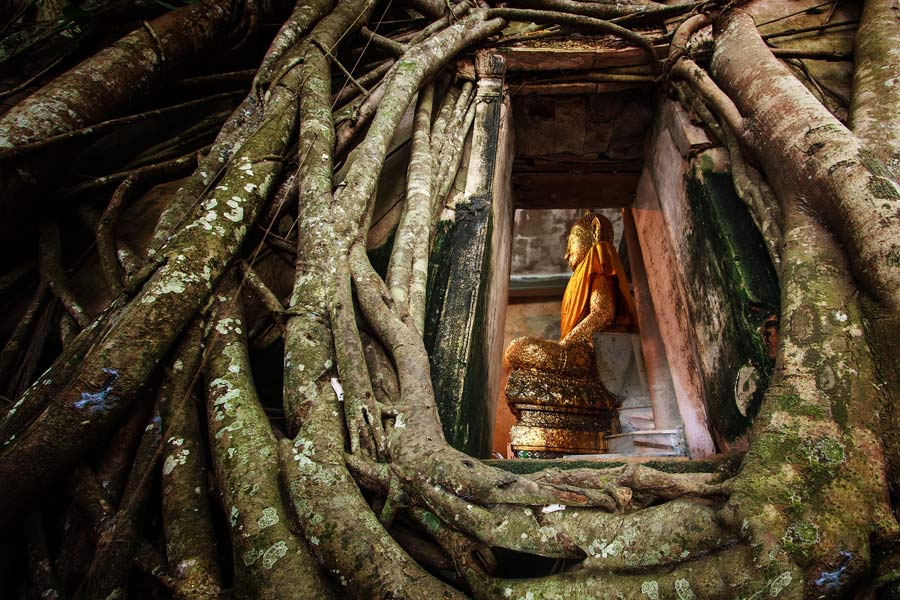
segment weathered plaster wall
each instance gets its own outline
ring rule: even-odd
[[[518,157],[532,157],[559,154],[570,154],[585,158],[604,158],[622,160],[641,159],[644,135],[652,119],[652,112],[646,101],[646,95],[634,92],[608,94],[561,96],[526,96],[518,98],[514,105],[514,120],[516,124],[517,153]]]
[[[573,223],[583,215],[585,209],[520,209],[515,211],[515,230],[513,241],[511,271],[513,275],[571,274],[571,270],[564,259],[569,232]],[[610,219],[614,228],[614,243],[618,248],[622,237],[622,219],[621,210],[595,208],[594,211]]]
[[[512,199],[508,184],[511,127],[501,90],[503,64],[490,55],[479,55],[476,112],[467,164],[460,169],[465,172],[465,193],[447,208],[438,226],[429,268],[430,282],[425,341],[431,357],[431,372],[438,408],[446,438],[453,446],[475,456],[489,454],[502,347],[499,325],[503,320],[509,275],[509,249],[512,227]]]
[[[762,393],[770,366],[758,327],[778,306],[777,284],[759,235],[732,187],[725,153],[712,145],[704,133],[689,122],[683,110],[672,101],[662,100],[648,149],[648,164],[641,179],[633,211],[649,285],[689,446],[693,455],[705,455],[713,449],[710,431],[720,451],[741,445]]]
[[[499,400],[504,390],[502,355],[507,343],[503,324],[509,320],[507,302],[509,291],[512,246],[514,224],[513,219],[513,199],[511,183],[511,176],[513,153],[513,131],[509,98],[505,97],[502,107],[497,156],[493,185],[493,226],[490,250],[491,255],[486,298],[486,325],[482,343],[482,351],[488,365],[486,387],[484,391],[485,411],[489,425],[482,442],[482,452],[493,440],[497,420],[491,417],[497,413]]]

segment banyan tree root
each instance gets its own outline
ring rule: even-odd
[[[28,305],[0,358],[0,372],[13,396],[0,421],[0,525],[28,552],[29,594],[103,598],[146,590],[169,597],[548,598],[637,598],[842,597],[876,573],[881,586],[893,585],[890,548],[899,535],[889,491],[891,439],[876,415],[890,406],[890,364],[868,340],[865,307],[895,312],[891,153],[872,126],[874,110],[892,132],[898,112],[877,110],[870,91],[898,74],[873,43],[886,3],[868,1],[856,47],[860,57],[852,131],[835,122],[764,46],[748,14],[730,6],[661,6],[651,2],[585,5],[560,0],[528,2],[529,10],[417,1],[400,12],[374,0],[319,0],[282,11],[276,3],[203,3],[168,12],[55,80],[1,117],[13,127],[0,160],[27,160],[32,176],[49,168],[50,149],[93,141],[96,132],[161,116],[119,116],[211,52],[250,48],[273,19],[282,25],[264,49],[248,95],[229,116],[195,115],[201,129],[217,122],[215,140],[181,135],[145,147],[128,169],[69,187],[68,197],[95,235],[105,304],[89,303],[59,248],[73,236],[62,217],[44,219],[37,290],[15,277]],[[671,472],[637,464],[513,474],[455,450],[443,439],[423,338],[427,265],[432,234],[458,170],[479,101],[472,82],[451,81],[446,68],[458,54],[480,44],[501,43],[509,18],[610,33],[644,50],[655,69],[658,49],[630,26],[697,8],[711,12],[688,18],[674,37],[667,76],[691,83],[683,97],[708,116],[751,186],[772,194],[747,196],[771,250],[781,258],[783,294],[778,369],[758,415],[748,451],[739,468],[722,470],[687,461]],[[377,274],[365,251],[378,179],[400,124],[411,110],[413,127],[404,203],[386,278]],[[131,206],[151,182],[176,186],[148,242],[129,247],[120,236]],[[249,344],[250,329],[271,321],[284,343],[282,382],[262,385],[275,343]],[[713,23],[713,62],[685,54],[692,32]],[[288,278],[266,266],[267,246],[291,262]],[[124,85],[92,97],[91,75],[104,81],[118,73]],[[183,100],[162,116],[207,107]],[[109,57],[137,55],[130,73]],[[522,557],[553,568],[523,572]]]

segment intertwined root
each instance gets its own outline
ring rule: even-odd
[[[859,92],[855,135],[816,106],[778,65],[740,10],[690,17],[675,36],[668,74],[682,80],[678,90],[729,148],[737,185],[764,234],[785,286],[779,373],[763,404],[748,454],[739,470],[680,463],[683,473],[638,464],[515,475],[448,447],[437,414],[423,338],[429,245],[484,99],[471,82],[449,83],[438,76],[460,51],[501,34],[507,19],[520,18],[609,33],[645,49],[656,67],[656,52],[646,39],[623,25],[670,17],[691,7],[640,3],[583,5],[564,0],[534,0],[537,10],[489,9],[417,0],[416,9],[435,18],[418,31],[378,30],[372,0],[299,2],[268,48],[247,95],[231,115],[198,115],[197,129],[218,128],[215,143],[173,140],[164,152],[144,148],[149,163],[72,186],[66,193],[75,203],[115,184],[103,210],[84,204],[78,214],[92,230],[107,308],[86,304],[64,264],[66,221],[49,221],[40,227],[39,286],[0,358],[11,404],[0,422],[0,520],[12,524],[65,479],[64,523],[43,506],[23,521],[33,594],[105,598],[130,589],[132,560],[174,598],[216,598],[232,580],[235,594],[254,597],[556,598],[706,598],[838,596],[871,574],[873,554],[897,540],[881,426],[875,415],[892,405],[881,393],[879,370],[892,364],[869,347],[853,269],[886,307],[895,307],[896,180],[863,91]],[[81,143],[117,127],[236,101],[232,92],[101,122],[135,102],[135,90],[157,90],[172,78],[170,68],[227,48],[245,48],[276,4],[202,2],[151,21],[22,102],[0,119],[9,131],[0,158],[22,165],[8,187],[9,206],[39,192],[59,144]],[[365,250],[378,179],[397,130],[412,105],[413,121],[405,201],[386,278],[375,272]],[[195,168],[167,204],[148,245],[126,245],[120,232],[129,205],[144,189]],[[281,336],[284,342],[283,398],[279,407],[253,382],[253,352]],[[342,50],[355,39],[378,45],[390,54],[334,90],[332,66],[349,73]],[[899,63],[884,67],[862,33],[859,91],[891,80]],[[712,75],[688,52],[690,34],[715,19]],[[557,566],[532,579],[510,579],[505,568],[523,554],[551,559]],[[49,370],[31,383],[55,333],[64,347]],[[146,526],[155,516],[156,476],[161,478],[163,540]],[[281,286],[261,268],[284,257],[291,285]],[[819,124],[811,139],[789,118],[801,111]],[[247,341],[258,312],[275,333]],[[867,2],[865,33],[886,9],[883,2]],[[96,79],[113,82],[100,97],[87,93]],[[892,132],[900,109],[882,114]],[[284,215],[297,216],[292,226],[276,229]],[[342,182],[335,181],[335,164],[345,164]],[[781,82],[761,94],[758,82]]]

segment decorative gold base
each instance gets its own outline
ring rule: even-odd
[[[563,454],[599,454],[607,452],[607,445],[604,433],[595,431],[584,431],[547,427],[538,427],[515,425],[510,429],[511,445],[513,451],[548,452]]]
[[[510,429],[511,447],[517,456],[528,457],[551,457],[569,454],[599,454],[607,452],[606,435],[620,432],[614,397],[607,391],[599,379],[572,377],[529,369],[518,369],[511,373],[506,389],[506,399],[513,413],[518,417],[519,422]]]

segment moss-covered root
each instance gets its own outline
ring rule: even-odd
[[[379,599],[465,599],[462,594],[428,574],[389,535],[370,508],[344,464],[343,457],[344,445],[343,424],[337,394],[329,377],[333,370],[318,381],[308,384],[313,388],[305,396],[307,405],[303,411],[308,416],[294,442],[283,440],[280,448],[286,482],[298,521],[309,543],[327,569],[346,591],[347,597]],[[377,551],[377,560],[373,560],[373,551]]]
[[[253,89],[256,93],[263,91],[279,78],[281,70],[294,58],[284,60],[286,56],[316,23],[333,9],[334,0],[308,0],[296,4],[292,13],[284,22],[269,47],[254,78]]]
[[[475,94],[475,86],[470,82],[464,82],[443,135],[432,140],[433,151],[436,158],[435,169],[436,173],[432,205],[434,212],[439,212],[445,198],[455,178],[462,156],[464,142],[474,120],[475,108],[473,101]],[[432,218],[437,221],[437,216]]]
[[[110,597],[123,597],[127,594],[129,578],[132,571],[132,561],[142,541],[142,524],[147,507],[151,505],[151,495],[157,481],[161,442],[161,430],[159,414],[154,410],[155,414],[145,428],[130,471],[122,498],[115,517],[101,533],[91,567],[75,596],[80,600],[104,600]]]
[[[221,595],[222,587],[216,552],[216,541],[208,499],[205,443],[202,439],[199,425],[197,401],[194,391],[202,355],[202,327],[200,321],[195,321],[187,330],[168,367],[167,373],[159,391],[163,432],[162,511],[168,570],[181,589],[190,590],[190,600],[214,599]]]
[[[432,515],[481,544],[552,558],[584,559],[584,566],[609,570],[634,570],[674,565],[734,544],[737,540],[735,534],[720,525],[716,510],[697,502],[680,500],[630,513],[610,513],[595,507],[568,506],[564,504],[483,504],[476,498],[457,495],[431,483],[421,483],[405,469],[365,463],[351,454],[344,457],[359,483],[381,495],[389,495],[394,487],[402,488],[408,503],[427,508]]]
[[[281,158],[292,138],[297,115],[295,92],[299,82],[295,79],[282,80],[286,90],[270,108],[269,116],[239,150],[191,223],[164,250],[165,263],[155,272],[97,343],[93,344],[39,417],[0,452],[0,478],[9,483],[0,499],[0,521],[7,521],[29,506],[27,502],[71,470],[97,439],[126,409],[151,376],[174,341],[207,298],[214,283],[235,256],[274,185],[282,165]],[[55,386],[45,387],[44,381],[55,379],[53,369],[70,367],[63,356],[25,395],[31,396],[55,391]],[[98,325],[108,325],[99,318],[86,332]]]
[[[365,356],[353,306],[350,275],[346,256],[338,256],[335,274],[335,295],[331,307],[331,321],[335,344],[335,355],[341,384],[343,388],[343,408],[349,439],[350,451],[354,453],[362,450],[369,456],[387,457],[387,441],[383,426],[381,413],[378,407],[366,363]]]
[[[672,568],[638,574],[613,573],[589,569],[583,569],[540,578],[511,580],[493,579],[470,565],[464,573],[478,600],[561,600],[573,598],[599,600],[619,600],[623,598],[647,600],[733,600],[755,598],[782,599],[788,597],[783,592],[794,576],[787,572],[772,579],[760,577],[746,546],[737,546]]]
[[[308,0],[298,3],[292,14],[284,23],[269,48],[253,81],[253,88],[234,111],[220,130],[211,149],[200,161],[194,175],[186,180],[163,211],[155,228],[148,253],[153,254],[181,227],[205,192],[215,181],[227,163],[259,125],[267,110],[281,102],[285,90],[276,88],[274,93],[267,89],[274,82],[281,81],[291,70],[298,71],[299,57],[303,50],[300,40],[332,8],[333,0]]]
[[[308,41],[286,55],[286,59],[295,55],[302,59],[300,74],[302,89],[301,110],[304,117],[300,124],[298,149],[300,166],[298,177],[299,192],[297,254],[293,288],[291,293],[285,335],[284,408],[290,434],[296,433],[303,418],[305,385],[333,366],[335,360],[331,328],[331,307],[336,291],[334,280],[335,258],[339,252],[330,207],[332,200],[335,133],[331,104],[330,62],[321,48],[335,48],[346,32],[366,24],[373,3],[368,0],[344,1],[314,28],[311,37],[317,40],[316,45]]]
[[[210,339],[205,369],[207,393],[207,408],[211,453],[224,508],[228,519],[235,566],[235,586],[238,598],[330,598],[329,588],[304,543],[293,534],[282,499],[276,440],[267,417],[257,397],[249,363],[242,303],[231,280],[218,296],[210,322]],[[170,468],[178,469],[181,465],[176,461]]]
[[[758,567],[770,577],[794,568],[805,575],[792,578],[789,597],[841,597],[857,583],[871,580],[871,557],[876,546],[896,543],[899,527],[892,513],[886,480],[886,463],[880,437],[880,413],[885,410],[870,352],[865,340],[856,292],[843,251],[831,234],[799,201],[785,202],[785,285],[783,289],[781,339],[777,376],[766,395],[741,472],[732,480],[732,495],[723,516],[757,545]]]
[[[855,277],[870,293],[893,311],[900,311],[900,186],[878,158],[822,105],[772,53],[760,36],[751,15],[739,9],[728,11],[716,21],[714,32],[715,48],[711,64],[715,80],[734,102],[747,123],[749,141],[770,180],[782,175],[794,194],[804,196],[809,206],[828,222],[845,245]],[[890,61],[890,54],[886,53],[881,60]]]
[[[40,140],[98,122],[120,112],[139,97],[148,95],[179,66],[190,64],[197,57],[216,48],[236,22],[241,4],[206,1],[169,12],[137,29],[54,80],[6,113],[0,120],[0,147],[8,148]]]

